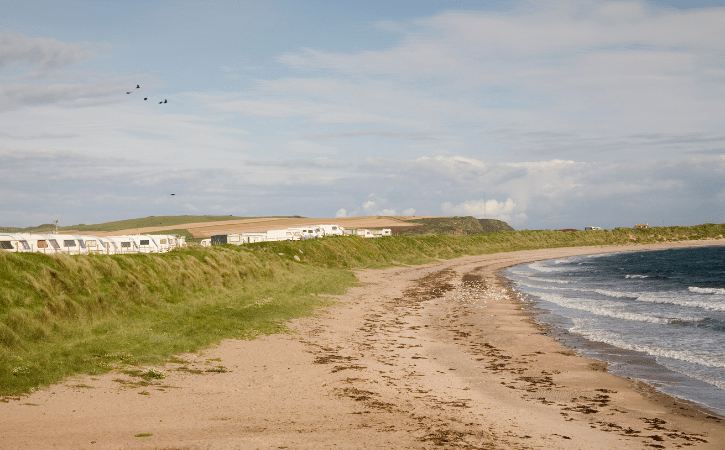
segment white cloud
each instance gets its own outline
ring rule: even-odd
[[[489,200],[470,200],[454,205],[450,202],[446,202],[441,205],[441,210],[445,215],[468,216],[473,216],[477,218],[487,218],[496,219],[517,224],[526,220],[525,208],[516,204],[511,198],[507,198],[503,203],[493,199]]]
[[[342,208],[338,210],[335,215],[335,218],[343,218],[348,217],[346,209]]]
[[[44,70],[72,65],[93,57],[95,53],[90,49],[88,44],[66,43],[51,39],[37,37],[33,38],[8,30],[0,32],[0,68],[6,68],[14,66],[35,67]]]

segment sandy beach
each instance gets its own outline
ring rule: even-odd
[[[616,247],[585,247],[538,250],[465,257],[419,266],[357,271],[361,283],[312,317],[291,322],[292,334],[267,336],[251,341],[230,340],[198,354],[180,355],[181,361],[161,367],[167,377],[142,386],[137,379],[117,372],[98,377],[79,377],[0,404],[0,449],[446,449],[722,449],[725,444],[725,422],[690,403],[660,394],[644,384],[606,373],[606,364],[577,355],[546,335],[497,271],[518,263],[583,254],[703,245],[725,245],[725,240]]]

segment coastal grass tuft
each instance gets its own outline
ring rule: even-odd
[[[242,249],[215,248],[212,252],[204,249],[187,250],[161,255],[139,255],[60,257],[30,254],[0,253],[0,291],[4,293],[0,311],[0,393],[6,395],[22,393],[78,373],[98,374],[129,365],[151,365],[164,362],[175,354],[197,351],[227,338],[252,338],[259,335],[286,331],[284,323],[293,318],[311,314],[317,306],[330,302],[320,294],[340,294],[356,281],[353,273],[335,268],[322,268],[269,257]]]
[[[418,264],[461,256],[553,247],[612,245],[718,238],[725,236],[725,225],[705,224],[700,226],[568,232],[545,230],[503,231],[458,236],[442,235],[399,236],[376,239],[341,237],[291,242],[268,242],[239,247],[227,245],[210,248],[191,248],[163,254],[69,256],[0,252],[0,395],[18,395],[77,374],[100,374],[115,369],[137,370],[147,374],[155,372],[145,367],[174,359],[174,355],[197,351],[229,338],[248,339],[265,334],[286,332],[285,323],[290,319],[312,314],[319,305],[329,304],[328,295],[340,294],[357,282],[352,269]]]

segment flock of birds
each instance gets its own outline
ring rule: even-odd
[[[162,100],[164,101],[159,101],[159,104],[163,104],[168,103],[167,99]],[[137,84],[135,88],[136,89],[140,89],[140,85]],[[127,91],[126,94],[132,94],[133,91]],[[144,101],[146,101],[149,99],[146,97],[144,97]],[[177,195],[174,193],[169,194],[172,196],[173,196]]]
[[[163,104],[168,103],[168,102],[165,98],[163,101],[159,101],[159,104]],[[133,91],[127,91],[126,94],[132,94]],[[140,85],[137,84],[136,87],[136,89],[140,89]],[[144,97],[144,101],[146,101],[149,99],[146,97]]]

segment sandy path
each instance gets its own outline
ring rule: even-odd
[[[167,378],[144,387],[134,383],[139,379],[116,373],[100,377],[82,377],[0,405],[0,449],[138,449],[348,449],[359,448],[562,449],[723,448],[725,429],[720,419],[701,412],[687,404],[636,386],[632,381],[605,373],[601,363],[575,355],[541,333],[496,272],[500,268],[525,261],[615,250],[589,247],[531,251],[469,257],[422,266],[358,272],[362,284],[340,298],[339,304],[293,324],[296,334],[271,336],[252,341],[227,341],[198,355],[184,355],[186,363],[166,365]],[[636,246],[640,249],[664,246]]]

